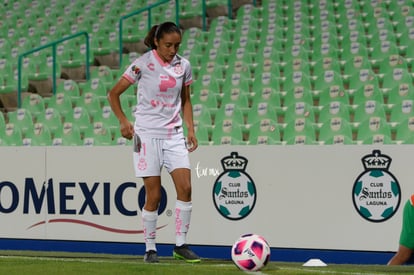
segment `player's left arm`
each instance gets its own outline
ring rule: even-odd
[[[190,85],[183,85],[181,96],[182,106],[183,120],[187,127],[188,132],[187,136],[188,150],[191,152],[195,150],[198,146],[198,142],[195,133],[193,119],[193,113],[191,99],[190,94],[191,90]]]

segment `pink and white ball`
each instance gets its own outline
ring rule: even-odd
[[[270,254],[271,254],[269,245],[265,239],[261,236],[256,234],[245,234],[240,237],[234,244],[232,247],[231,254],[232,259],[236,266],[242,270],[247,271],[257,271],[261,269],[266,266],[270,258]]]

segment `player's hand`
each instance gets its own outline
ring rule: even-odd
[[[120,129],[122,136],[129,140],[131,140],[134,135],[134,128],[132,124],[127,120],[120,122]]]
[[[187,148],[189,152],[192,152],[197,149],[198,145],[198,143],[197,138],[193,135],[189,134],[187,137]]]

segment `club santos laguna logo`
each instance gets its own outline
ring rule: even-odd
[[[250,176],[245,171],[248,162],[246,158],[239,156],[237,152],[233,152],[228,156],[223,158],[221,162],[224,172],[220,174],[218,178],[217,178],[213,187],[213,200],[216,208],[221,215],[226,218],[232,220],[239,220],[244,218],[249,215],[255,206],[256,198],[256,188],[254,183]]]
[[[393,216],[396,212],[400,204],[401,198],[401,190],[397,179],[388,171],[392,160],[389,156],[381,154],[381,150],[374,150],[372,154],[364,156],[362,160],[365,171],[360,174],[355,181],[353,188],[353,202],[356,209],[361,216],[365,219],[372,222],[384,222]]]

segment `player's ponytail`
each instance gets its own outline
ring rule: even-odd
[[[175,23],[171,22],[164,22],[163,24],[157,25],[152,26],[152,27],[147,34],[144,40],[144,44],[150,48],[152,49],[156,49],[155,40],[159,41],[162,37],[163,37],[164,33],[171,33],[175,32],[181,35],[181,31],[177,25]]]

